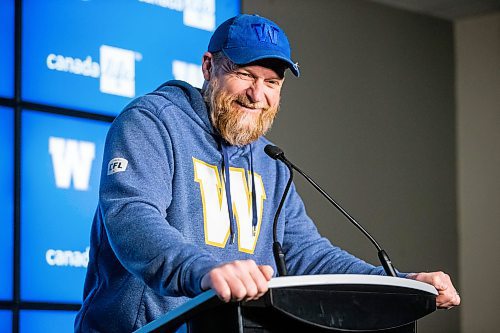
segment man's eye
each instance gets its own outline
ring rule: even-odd
[[[267,86],[272,89],[279,89],[281,86],[283,81],[279,80],[269,79],[271,80],[267,80],[266,83]]]
[[[253,76],[251,74],[242,72],[236,72],[236,74],[239,78],[247,80],[253,79]]]

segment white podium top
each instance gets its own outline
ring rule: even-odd
[[[394,277],[373,275],[341,274],[326,274],[324,275],[311,275],[293,276],[277,277],[272,279],[269,283],[269,288],[278,288],[299,286],[318,285],[352,284],[375,285],[382,285],[409,288],[424,291],[438,296],[437,290],[431,285],[410,279]]]

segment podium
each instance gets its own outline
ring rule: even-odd
[[[207,291],[138,330],[137,333],[156,332],[173,332],[184,323],[187,327],[187,332],[239,332],[243,333],[298,332],[369,332],[402,333],[417,332],[417,320],[435,311],[437,291],[431,285],[408,279],[383,276],[357,275],[312,275],[308,276],[290,276],[274,278],[269,282],[269,291],[257,301],[225,303],[219,300],[212,290]]]

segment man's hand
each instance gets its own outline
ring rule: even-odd
[[[273,270],[271,266],[265,265],[258,265],[252,260],[238,260],[217,266],[202,277],[201,286],[203,290],[209,289],[213,289],[220,299],[226,302],[233,300],[240,301],[245,300],[245,301],[257,299],[267,292],[268,288],[268,281],[273,277]]]
[[[411,274],[407,277],[412,279],[430,284],[435,287],[439,294],[436,299],[436,304],[438,308],[442,308],[449,309],[460,304],[461,300],[459,295],[452,283],[450,277],[446,274],[442,272],[432,272],[428,273],[421,273]]]

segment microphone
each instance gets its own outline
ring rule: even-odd
[[[279,160],[285,164],[290,171],[290,177],[286,187],[274,219],[273,230],[273,250],[275,257],[276,263],[278,267],[278,271],[280,270],[278,262],[276,258],[278,254],[283,266],[284,264],[284,252],[276,253],[275,246],[276,248],[276,242],[281,250],[281,246],[277,239],[276,230],[277,226],[277,222],[285,197],[288,192],[293,177],[292,168],[298,172],[333,205],[356,227],[370,240],[377,250],[379,259],[387,275],[395,277],[397,276],[395,269],[388,255],[380,246],[374,238],[344,209],[313,180],[285,157],[283,150],[276,146],[271,145],[267,145],[264,149],[265,153],[270,157],[276,160]],[[286,266],[285,268],[285,276],[286,274]]]
[[[277,229],[278,219],[287,194],[290,188],[291,184],[293,180],[293,170],[291,164],[285,159],[284,161],[280,158],[284,158],[284,154],[282,150],[276,146],[270,145],[266,145],[264,149],[267,155],[274,159],[280,159],[288,168],[290,172],[289,178],[282,196],[278,207],[276,211],[273,223],[273,253],[279,276],[287,276],[287,271],[285,261],[285,257],[282,248],[281,244],[277,238]]]

